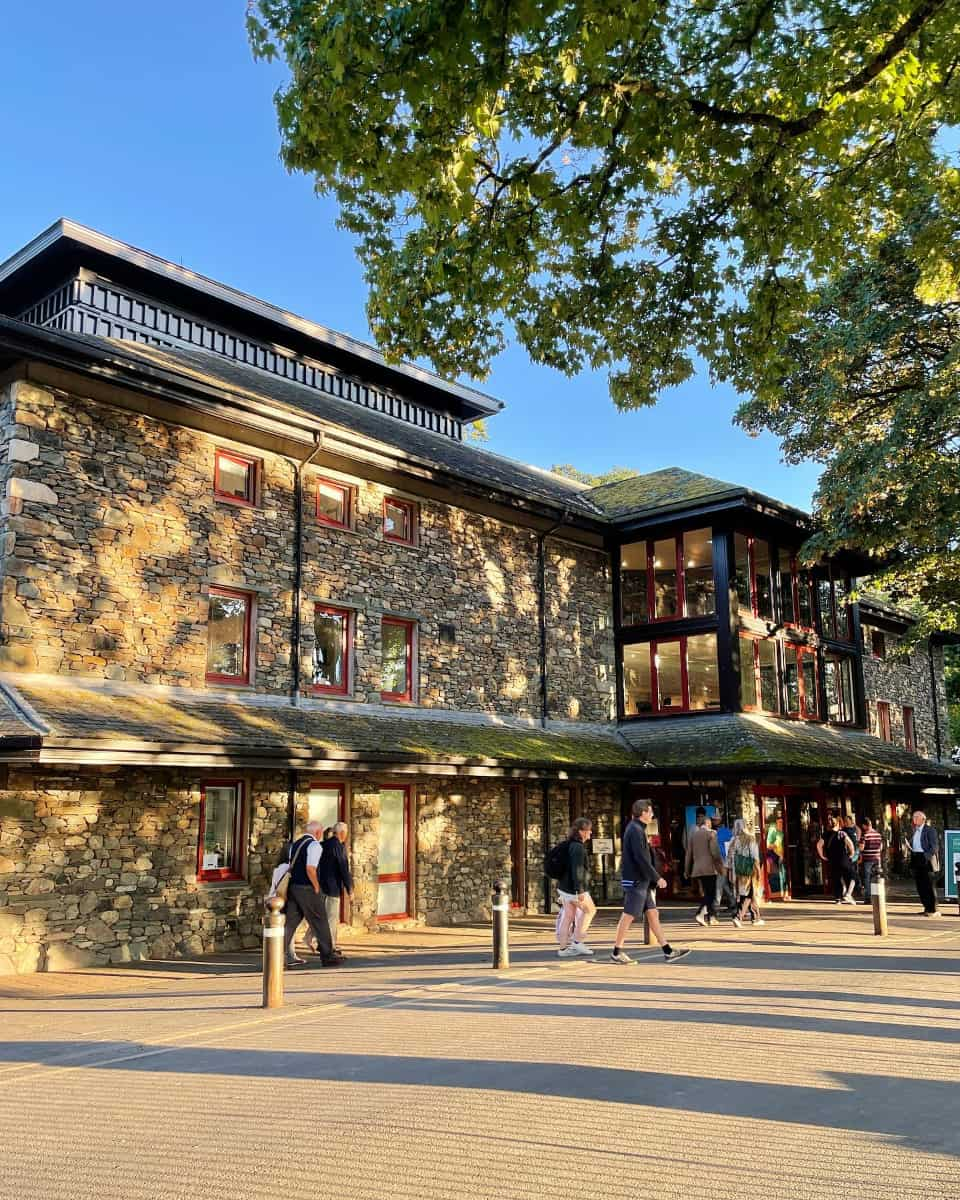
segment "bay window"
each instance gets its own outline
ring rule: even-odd
[[[848,641],[852,640],[852,615],[849,600],[850,584],[848,576],[838,571],[831,570],[828,575],[817,580],[817,600],[822,634],[826,639]]]
[[[772,620],[774,616],[773,607],[772,568],[770,545],[766,540],[739,533],[734,533],[734,584],[741,610],[756,617]]]
[[[784,688],[787,714],[808,719],[817,719],[818,715],[817,684],[818,684],[816,656],[812,648],[784,642],[785,665],[784,674]]]
[[[630,716],[720,709],[716,634],[708,633],[625,645],[622,652],[624,715]]]
[[[787,625],[808,629],[813,629],[813,607],[811,595],[811,580],[808,572],[799,569],[796,557],[791,551],[781,549],[778,553],[780,610],[780,618]]]
[[[715,608],[712,541],[711,529],[700,529],[665,538],[653,539],[624,545],[621,550],[621,621],[623,625],[636,625],[650,622],[714,614]]]

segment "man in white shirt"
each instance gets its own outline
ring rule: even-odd
[[[290,854],[290,879],[285,910],[285,958],[288,966],[299,965],[303,960],[296,958],[293,947],[295,934],[302,920],[306,920],[315,938],[323,967],[332,967],[341,965],[341,959],[333,949],[324,896],[319,882],[317,870],[323,852],[321,843],[322,823],[311,820],[306,826],[304,835],[292,844]]]
[[[909,841],[911,869],[920,900],[923,905],[923,915],[929,918],[942,916],[937,909],[936,894],[934,884],[934,863],[938,849],[938,840],[935,830],[927,823],[925,813],[919,810],[913,813],[912,821],[913,831]]]

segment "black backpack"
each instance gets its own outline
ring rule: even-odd
[[[567,871],[569,860],[569,840],[564,840],[552,847],[547,854],[545,860],[545,873],[552,879],[559,880]]]

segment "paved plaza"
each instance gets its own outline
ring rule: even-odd
[[[254,955],[1,979],[0,1197],[174,1200],[210,1193],[247,1198],[603,1198],[683,1200],[706,1197],[960,1199],[960,922],[954,905],[940,922],[918,918],[915,903],[891,906],[891,937],[874,939],[868,908],[837,910],[823,903],[770,906],[764,929],[698,928],[685,908],[666,913],[671,940],[696,952],[669,966],[655,947],[635,946],[637,964],[555,959],[548,918],[523,919],[511,930],[511,970],[491,971],[487,929],[435,929],[369,937],[345,944],[349,962],[338,972],[305,967],[288,975],[288,1004],[283,1010],[261,1010],[258,960]],[[616,913],[604,911],[593,944],[606,953]]]

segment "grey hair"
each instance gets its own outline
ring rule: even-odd
[[[921,810],[915,810],[912,815],[914,817],[918,816],[922,817],[926,823],[927,818],[925,813]]]
[[[745,820],[742,818],[736,818],[734,822],[733,829],[734,836],[738,836],[747,830],[747,826]]]
[[[306,833],[314,833],[320,829],[322,832],[323,826],[321,821],[311,820],[306,823],[305,830]]]
[[[333,827],[333,831],[336,835],[336,833],[344,832],[348,831],[348,824],[342,821],[338,821]]]

